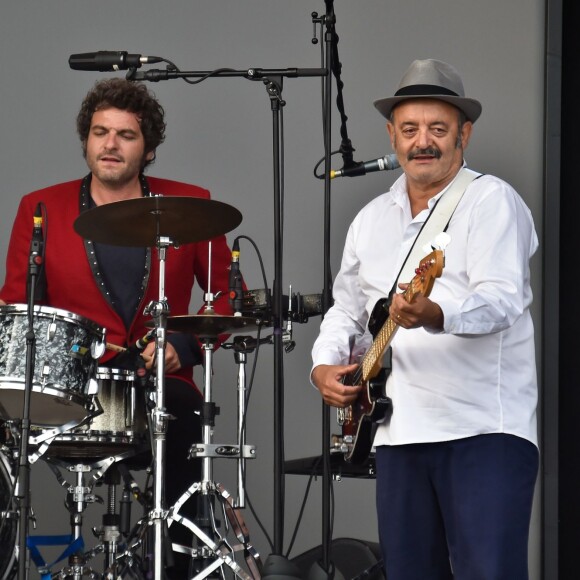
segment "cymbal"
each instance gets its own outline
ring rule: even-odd
[[[202,314],[198,315],[189,315],[171,316],[167,318],[167,330],[172,331],[195,334],[200,337],[216,337],[221,334],[230,334],[238,332],[251,332],[259,329],[260,325],[260,321],[255,318],[240,316],[226,316],[215,314]],[[154,322],[150,321],[146,323],[146,327],[154,327]]]
[[[120,246],[143,247],[156,247],[159,236],[168,237],[173,245],[178,245],[211,239],[231,231],[242,222],[242,214],[232,206],[222,202],[202,198],[153,196],[119,201],[101,205],[83,212],[74,222],[74,230],[84,238],[100,243]]]

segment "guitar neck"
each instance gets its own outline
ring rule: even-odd
[[[409,304],[413,301],[417,294],[422,293],[425,297],[429,297],[435,278],[441,276],[443,265],[443,252],[440,250],[435,250],[422,261],[416,271],[416,275],[412,279],[403,293],[404,298]],[[399,326],[388,317],[387,319],[375,337],[371,346],[363,358],[360,366],[362,370],[362,381],[365,382],[377,376],[381,369],[382,358],[386,350],[389,346]]]
[[[382,358],[386,350],[389,346],[399,326],[393,322],[389,317],[385,323],[377,334],[371,346],[363,358],[361,363],[362,373],[362,380],[365,382],[375,377],[380,371]]]
[[[389,316],[375,337],[371,346],[365,355],[361,363],[362,373],[362,380],[367,381],[377,376],[382,367],[382,358],[386,350],[390,345],[399,326]],[[415,295],[414,284],[414,278],[402,295],[409,304]]]

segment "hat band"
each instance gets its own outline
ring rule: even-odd
[[[417,85],[412,85],[401,88],[396,92],[394,96],[402,96],[411,95],[415,96],[420,95],[442,95],[455,96],[459,97],[460,95],[450,90],[440,86],[424,84]]]

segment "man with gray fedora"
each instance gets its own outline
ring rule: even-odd
[[[340,269],[333,287],[334,303],[325,316],[313,349],[312,381],[328,405],[356,410],[364,399],[385,406],[374,434],[379,535],[388,580],[526,580],[529,525],[538,464],[536,411],[537,390],[529,260],[539,246],[531,213],[517,192],[506,182],[493,176],[468,169],[463,155],[483,106],[466,95],[457,69],[439,60],[415,60],[405,73],[394,96],[377,100],[374,105],[387,120],[387,131],[403,172],[387,193],[377,196],[359,212],[348,230]],[[365,364],[374,352],[373,333],[387,329],[392,355],[383,399],[357,378],[361,373],[355,357],[365,352]],[[350,450],[356,449],[367,430],[354,431]],[[431,289],[420,283],[430,276],[435,280]],[[428,270],[438,264],[437,274]]]

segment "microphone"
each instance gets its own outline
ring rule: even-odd
[[[137,54],[130,54],[125,51],[100,51],[88,53],[74,54],[69,57],[69,65],[72,70],[95,71],[115,71],[126,70],[132,68],[140,68],[143,64],[156,63],[164,61],[161,57],[151,56],[144,56]]]
[[[36,206],[33,218],[33,228],[30,247],[29,262],[29,276],[36,276],[34,292],[34,301],[44,300],[46,291],[46,281],[43,276],[44,270],[42,269],[44,257],[44,247],[43,222],[42,205],[40,201]],[[29,287],[31,281],[29,277]]]
[[[155,338],[156,331],[153,327],[147,334],[140,338],[133,344],[126,348],[116,360],[116,364],[132,364],[135,368],[136,379],[142,387],[146,387],[149,379],[150,373],[145,367],[146,363],[140,354],[150,342]]]
[[[151,329],[147,334],[140,338],[135,342],[134,347],[139,351],[144,350],[147,345],[154,339],[156,333],[156,329]]]
[[[232,257],[229,275],[229,302],[234,312],[234,316],[242,316],[241,312],[243,303],[243,293],[242,278],[239,266],[239,260],[240,252],[238,239],[235,239],[232,248]]]
[[[351,167],[338,170],[330,170],[330,178],[332,179],[336,177],[345,177],[343,176],[353,177],[376,171],[394,170],[400,167],[396,154],[388,154],[381,158],[365,162],[360,162]]]

